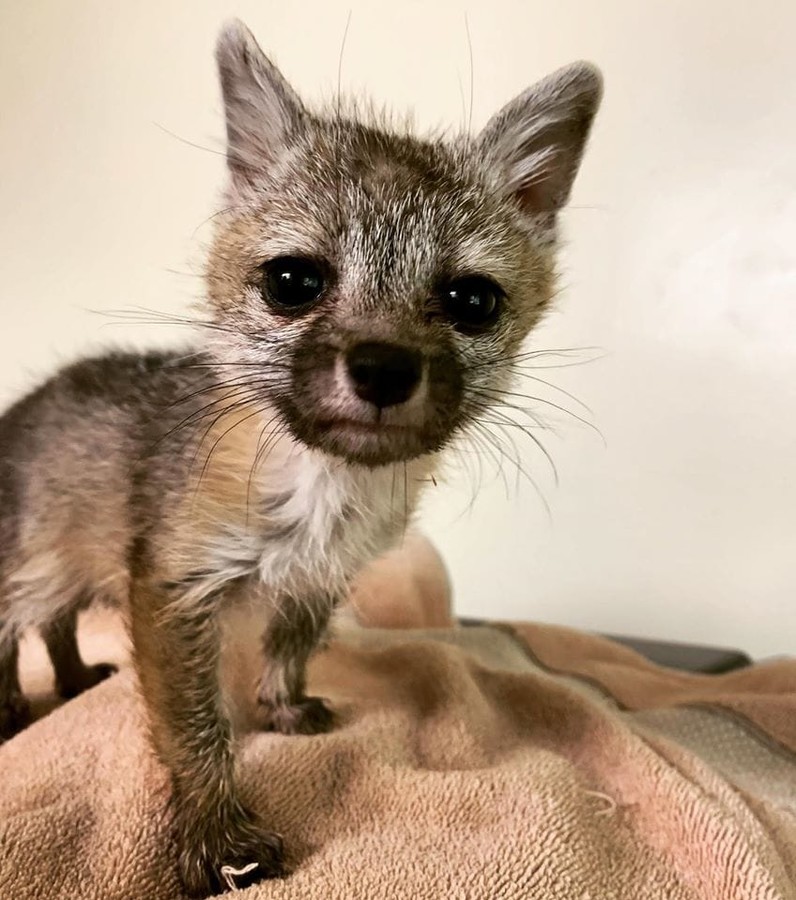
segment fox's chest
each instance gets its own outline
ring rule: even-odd
[[[220,578],[255,577],[267,594],[300,596],[320,593],[338,598],[345,594],[352,579],[362,567],[391,547],[403,533],[414,504],[415,491],[409,489],[410,481],[401,477],[400,486],[390,470],[353,469],[326,462],[300,458],[255,488],[255,495],[250,498],[246,515],[226,518],[219,509],[207,547],[209,568]]]
[[[350,581],[363,566],[392,546],[404,530],[405,522],[403,511],[393,510],[383,503],[380,496],[341,495],[336,491],[319,490],[311,496],[294,496],[278,509],[271,510],[263,525],[258,568],[260,579],[264,585],[277,591],[300,592],[320,591],[337,596],[345,592]]]

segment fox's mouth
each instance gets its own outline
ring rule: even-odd
[[[317,423],[317,427],[322,430],[331,432],[335,431],[366,435],[393,435],[418,431],[416,426],[386,423],[379,421],[366,421],[349,418],[337,418],[339,419],[322,420]]]
[[[297,404],[281,402],[280,407],[288,428],[296,439],[307,446],[354,464],[374,467],[407,461],[441,449],[450,434],[439,422],[425,422],[421,424],[392,423],[374,418],[370,420],[348,415],[318,417],[303,411]]]
[[[347,461],[372,467],[410,460],[438,448],[440,442],[430,441],[425,429],[417,426],[389,424],[375,421],[370,422],[349,418],[335,418],[312,422],[305,419],[291,422],[291,429],[302,442]]]

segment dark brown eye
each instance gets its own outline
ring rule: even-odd
[[[489,279],[481,276],[469,276],[452,281],[444,286],[441,295],[444,312],[459,330],[466,333],[475,333],[485,330],[494,323],[497,318],[503,293],[499,286]]]
[[[302,307],[306,307],[318,300],[323,292],[325,284],[324,274],[320,265],[311,259],[299,257],[281,257],[264,264],[263,272],[262,292],[265,300],[276,309],[286,311],[297,311]]]

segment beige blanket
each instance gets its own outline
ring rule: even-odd
[[[694,677],[656,668],[616,644],[563,629],[519,624],[512,626],[422,629],[347,629],[312,665],[311,688],[331,699],[341,721],[334,733],[314,738],[245,733],[245,712],[241,717],[240,783],[247,799],[284,838],[293,874],[240,892],[241,898],[355,900],[361,898],[598,900],[796,898],[796,662],[778,662],[719,677]],[[170,900],[180,897],[166,813],[167,779],[145,744],[140,705],[129,668],[50,714],[0,748],[0,895],[3,900]],[[83,635],[88,657],[125,657],[117,624],[100,615]],[[43,659],[32,645],[26,648],[26,680],[46,708]],[[250,695],[256,663],[252,657],[229,676]]]

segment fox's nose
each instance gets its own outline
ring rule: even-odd
[[[422,357],[418,351],[392,344],[379,342],[367,342],[353,346],[346,355],[346,366],[356,394],[362,399],[382,408],[403,403],[411,397],[420,382],[422,370]]]

